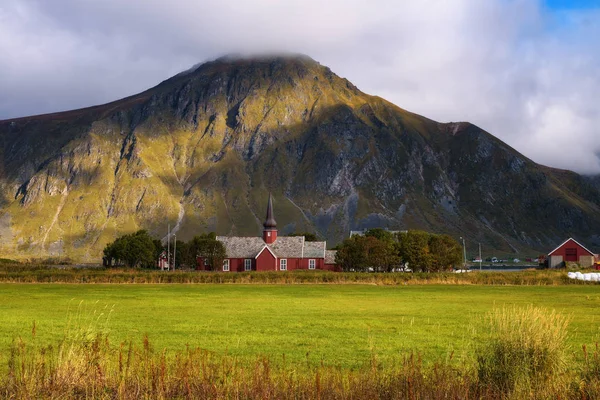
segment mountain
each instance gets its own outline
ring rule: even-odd
[[[166,235],[168,223],[183,241],[200,232],[215,231],[220,234],[259,235],[268,193],[273,191],[275,212],[281,233],[312,231],[336,244],[351,230],[379,226],[394,229],[418,228],[466,237],[468,249],[474,251],[479,241],[489,251],[546,251],[571,235],[591,246],[600,245],[600,191],[598,181],[571,172],[538,165],[487,132],[469,123],[439,123],[402,109],[378,97],[365,94],[348,81],[306,56],[223,58],[194,67],[142,93],[111,103],[79,110],[0,121],[0,250],[3,257],[24,258],[66,255],[78,260],[98,260],[104,245],[119,235],[145,227],[156,237]]]

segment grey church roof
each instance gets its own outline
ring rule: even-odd
[[[239,237],[217,236],[216,239],[222,242],[226,250],[227,257],[232,258],[253,258],[258,254],[265,244],[262,238],[258,237]]]
[[[304,236],[290,237],[285,236],[281,237],[278,237],[274,243],[267,245],[273,252],[278,258],[302,258],[303,254]]]
[[[304,236],[300,236],[290,237],[286,236],[278,237],[274,243],[268,245],[259,237],[240,237],[218,236],[215,238],[224,244],[228,258],[254,258],[266,245],[277,258],[321,258],[325,257],[326,242],[305,242]]]
[[[323,258],[325,254],[326,244],[325,242],[305,242],[304,247],[304,258]]]

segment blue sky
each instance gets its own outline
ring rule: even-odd
[[[551,9],[559,10],[572,9],[587,9],[600,8],[600,0],[545,0],[545,4]]]

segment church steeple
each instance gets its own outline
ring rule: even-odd
[[[269,197],[266,216],[266,219],[263,225],[264,228],[263,233],[263,240],[268,244],[275,242],[277,238],[277,224],[274,217],[272,201],[272,196],[269,192]]]

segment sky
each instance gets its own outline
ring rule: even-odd
[[[538,163],[588,174],[600,172],[600,0],[246,0],[0,0],[0,119],[73,109],[112,101],[144,90],[193,65],[231,53],[293,52],[307,54],[370,94],[381,96],[401,107],[441,122],[470,121],[496,136]]]

